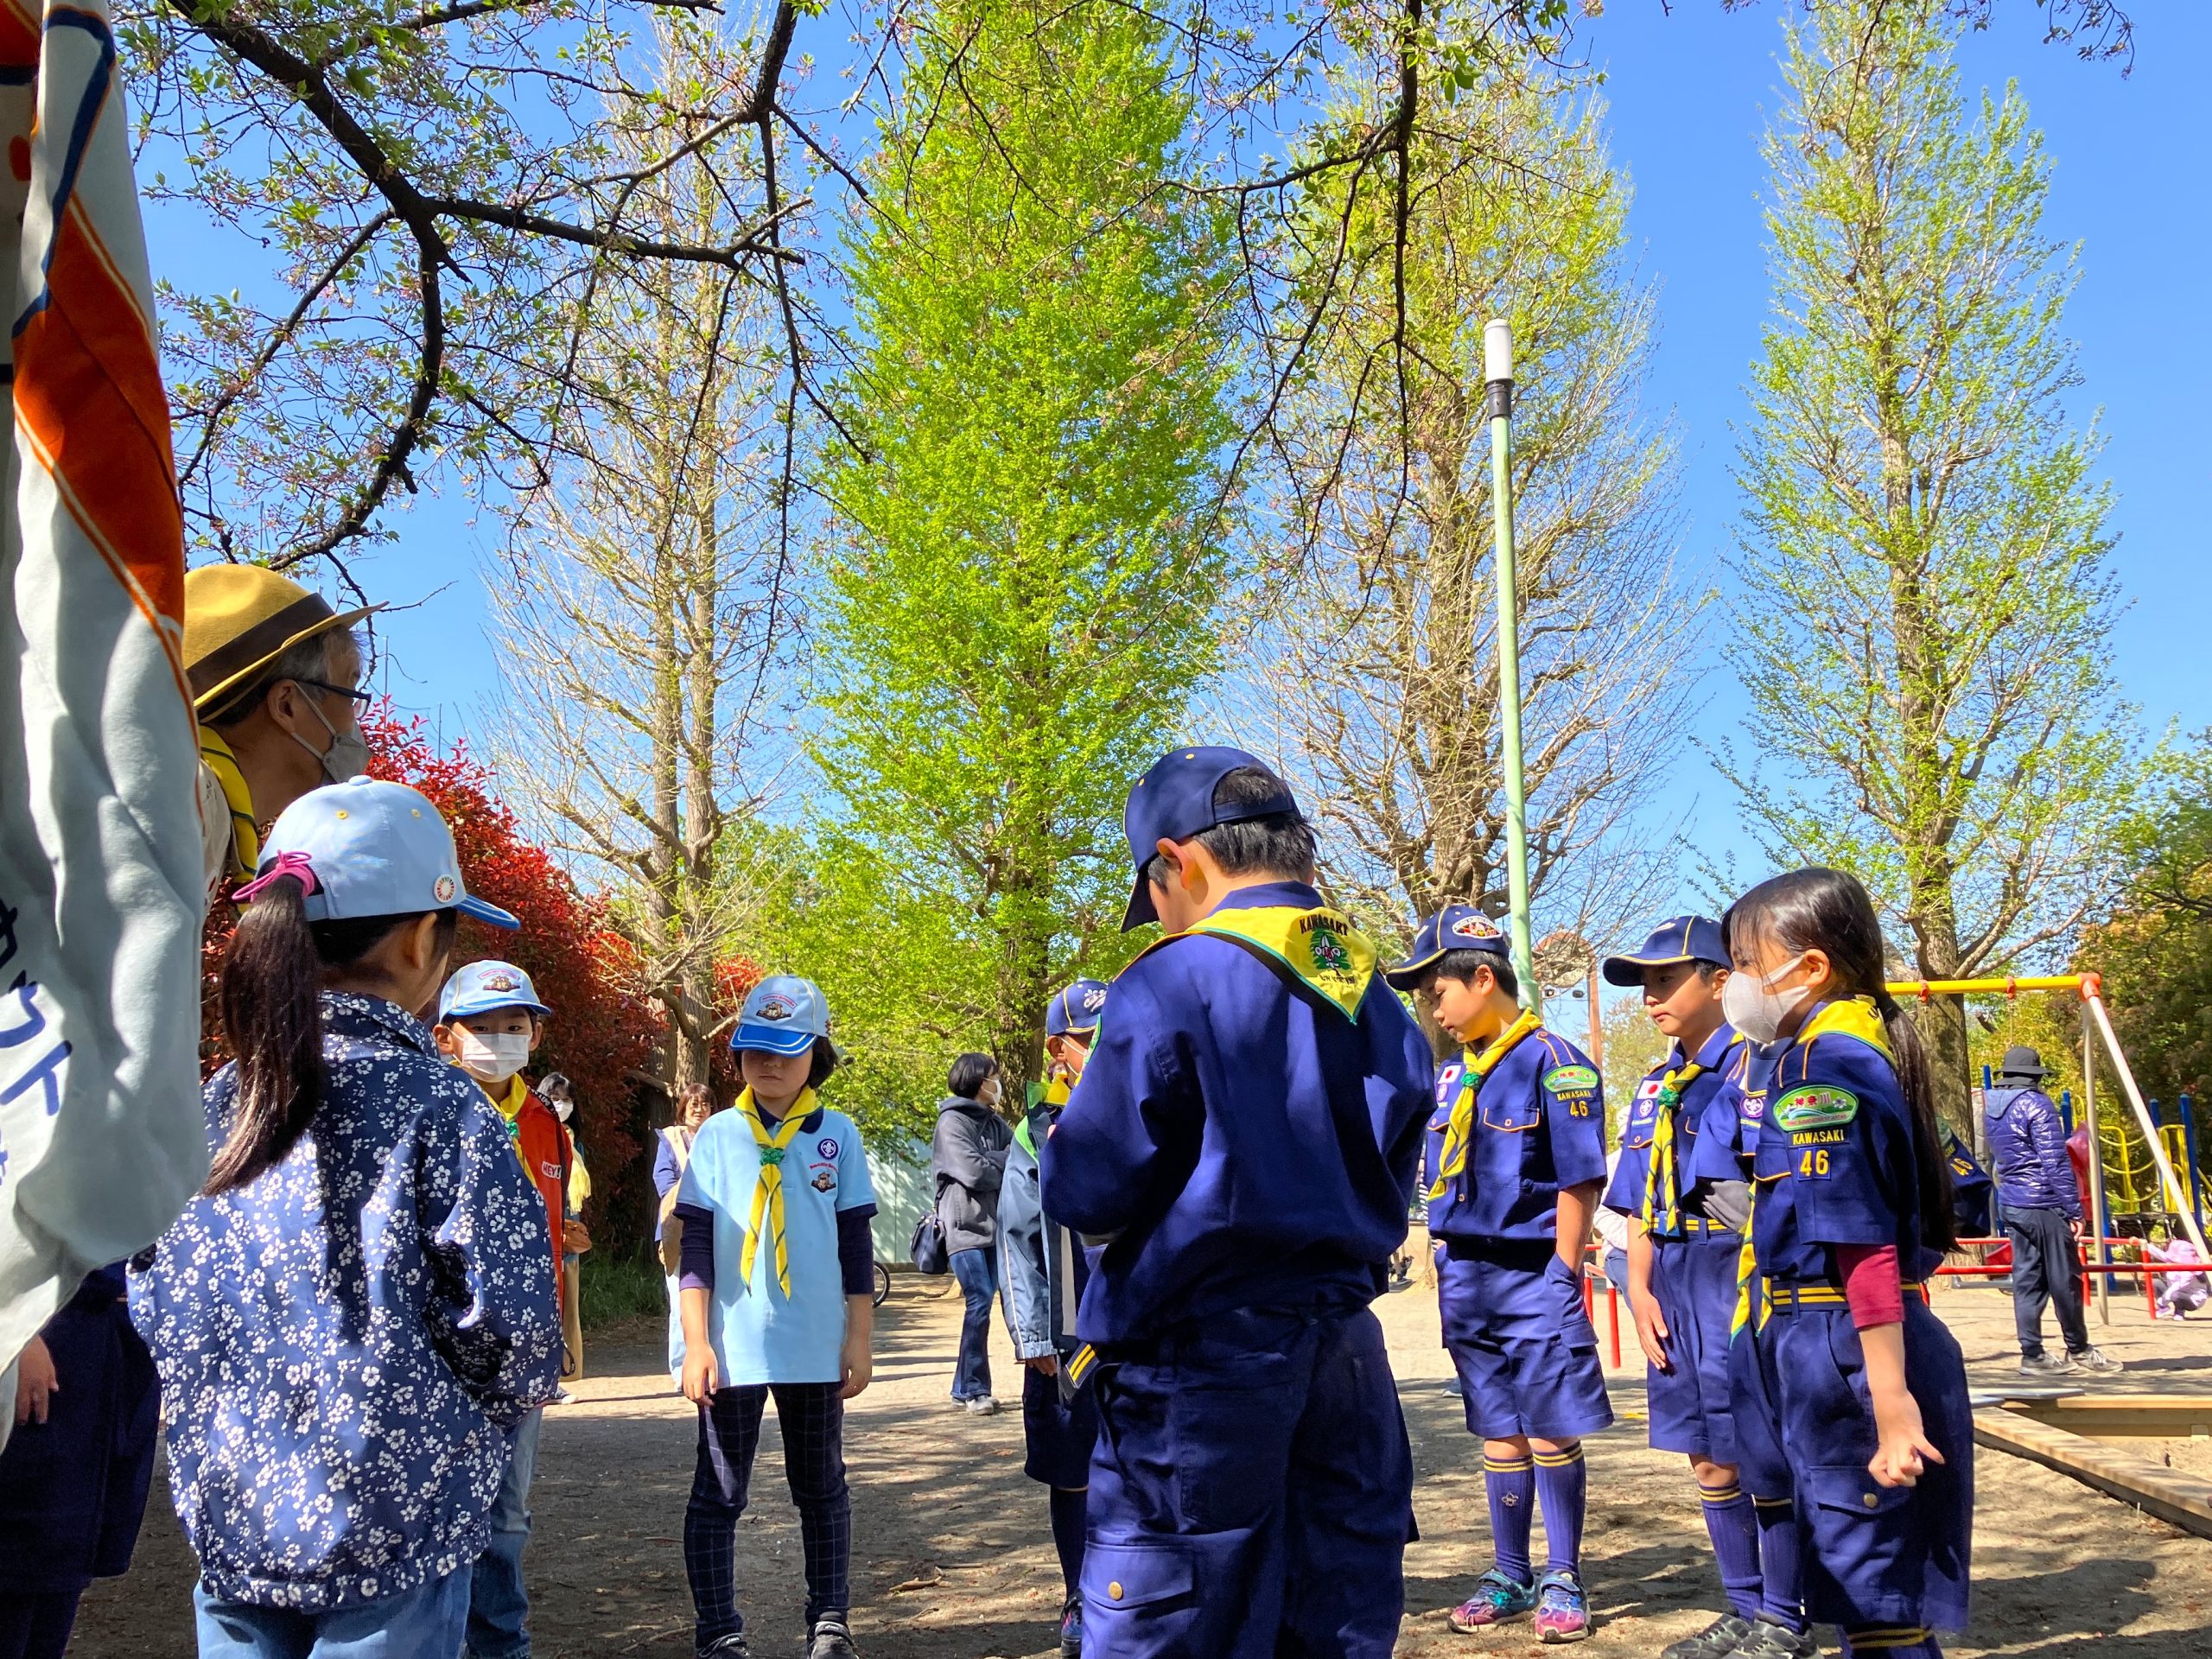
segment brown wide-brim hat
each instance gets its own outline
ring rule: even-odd
[[[188,570],[184,579],[183,659],[196,713],[206,713],[295,645],[355,621],[384,607],[378,604],[337,613],[320,596],[278,573],[255,565],[221,563]]]

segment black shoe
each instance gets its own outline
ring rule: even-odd
[[[857,1652],[850,1638],[848,1626],[842,1616],[832,1616],[816,1620],[808,1652],[808,1659],[858,1659]]]
[[[2050,1378],[2072,1375],[2075,1368],[2069,1360],[2044,1353],[2023,1356],[2019,1367],[2019,1375],[2032,1378]]]
[[[751,1659],[749,1645],[744,1634],[738,1633],[724,1637],[705,1646],[695,1649],[695,1659]]]
[[[1812,1659],[1821,1652],[1817,1639],[1808,1631],[1792,1632],[1784,1626],[1763,1618],[1751,1621],[1748,1633],[1733,1650],[1730,1659]]]
[[[1675,1642],[1662,1650],[1659,1659],[1717,1659],[1736,1653],[1751,1632],[1751,1623],[1732,1611],[1721,1615],[1698,1635]]]

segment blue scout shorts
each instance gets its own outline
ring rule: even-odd
[[[1087,1548],[1082,1580],[1087,1650],[1130,1659],[1385,1659],[1395,1646],[1403,1607],[1402,1552],[1413,1532],[1411,1452],[1379,1322],[1365,1307],[1354,1311],[1239,1310],[1209,1318],[1168,1338],[1103,1351],[1090,1380],[1101,1426],[1090,1472]]]
[[[1904,1332],[1907,1383],[1920,1408],[1928,1437],[1943,1456],[1913,1487],[1884,1488],[1867,1469],[1878,1442],[1859,1338],[1847,1306],[1807,1306],[1769,1316],[1756,1333],[1740,1333],[1731,1351],[1736,1417],[1744,1458],[1738,1480],[1756,1497],[1792,1497],[1806,1543],[1805,1587],[1807,1616],[1815,1623],[1966,1629],[1968,1613],[1974,1441],[1961,1352],[1951,1332],[1917,1295],[1906,1295]]]
[[[1022,1409],[1026,1448],[1024,1471],[1029,1478],[1060,1489],[1081,1489],[1088,1484],[1092,1455],[1097,1440],[1097,1419],[1094,1392],[1087,1386],[1077,1391],[1072,1402],[1063,1402],[1058,1380],[1025,1365]]]
[[[1667,1349],[1673,1370],[1648,1369],[1649,1444],[1654,1447],[1732,1466],[1739,1463],[1738,1435],[1731,1408],[1728,1338],[1737,1300],[1740,1236],[1732,1230],[1723,1229],[1654,1242],[1652,1287],[1668,1328]]]
[[[1438,1269],[1443,1338],[1459,1375],[1468,1428],[1485,1439],[1507,1439],[1526,1435],[1565,1441],[1604,1428],[1613,1421],[1598,1355],[1596,1333],[1584,1306],[1580,1280],[1558,1260],[1552,1244],[1541,1241],[1480,1243],[1452,1240]]]

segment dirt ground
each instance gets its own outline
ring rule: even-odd
[[[847,1446],[855,1509],[855,1635],[869,1659],[1033,1659],[1050,1653],[1060,1592],[1041,1490],[1021,1475],[1019,1413],[977,1421],[952,1412],[945,1401],[957,1342],[957,1302],[903,1276],[880,1315],[875,1385],[850,1408]],[[545,1659],[687,1654],[690,1617],[679,1542],[695,1435],[694,1414],[667,1386],[658,1326],[596,1334],[578,1402],[548,1413],[534,1494],[536,1532],[527,1560],[537,1652]],[[2094,1653],[2102,1659],[2206,1659],[2212,1645],[2212,1546],[2040,1467],[1986,1451],[1979,1454],[1974,1626],[1949,1651],[2033,1658]],[[1583,1650],[1594,1659],[1643,1656],[1701,1626],[1720,1601],[1694,1490],[1682,1459],[1645,1446],[1641,1365],[1608,1371],[1619,1423],[1587,1442],[1592,1470],[1586,1567],[1599,1628]],[[1380,1303],[1415,1448],[1421,1541],[1409,1550],[1402,1656],[1536,1652],[1526,1622],[1481,1637],[1455,1635],[1442,1618],[1489,1559],[1479,1465],[1437,1342],[1434,1295],[1417,1283]],[[188,1659],[194,1652],[188,1594],[194,1568],[158,1484],[132,1573],[89,1594],[71,1654],[88,1659]],[[799,1653],[799,1541],[771,1433],[743,1529],[740,1573],[756,1653],[766,1659]],[[2096,1387],[2126,1392],[2212,1393],[2212,1321],[2152,1325],[2139,1300],[2114,1297],[2112,1325],[2092,1332],[2129,1370]],[[1936,1306],[1961,1337],[1980,1385],[2015,1382],[2010,1304],[2000,1292],[1947,1291]],[[1018,1376],[1001,1328],[995,1332],[994,1376],[1003,1395],[1018,1395]],[[2175,1465],[2196,1465],[2201,1447],[2183,1443]]]

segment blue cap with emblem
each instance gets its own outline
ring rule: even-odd
[[[1414,990],[1427,970],[1449,951],[1473,950],[1510,957],[1510,944],[1498,925],[1470,903],[1450,904],[1421,923],[1406,959],[1384,969],[1385,981],[1397,990]]]
[[[798,976],[779,975],[763,979],[747,997],[729,1045],[734,1052],[753,1050],[792,1056],[809,1051],[817,1040],[828,1038],[829,1014],[826,999],[816,982]]]
[[[1092,978],[1077,979],[1051,999],[1045,1020],[1047,1036],[1065,1036],[1073,1033],[1093,1031],[1098,1025],[1109,989],[1105,983]]]
[[[1298,804],[1287,785],[1276,779],[1276,792],[1231,805],[1217,805],[1213,798],[1223,777],[1242,768],[1256,768],[1274,776],[1264,762],[1248,752],[1228,747],[1205,746],[1175,749],[1160,757],[1131,789],[1125,809],[1125,829],[1135,872],[1133,892],[1122,921],[1122,931],[1158,920],[1145,871],[1161,839],[1181,842],[1217,825],[1299,811]]]
[[[467,893],[451,831],[434,804],[408,785],[358,776],[346,782],[314,789],[285,808],[262,843],[256,879],[240,887],[236,897],[248,903],[271,880],[286,874],[298,879],[305,890],[304,910],[308,921],[411,915],[451,908],[492,925],[512,930],[521,925],[514,914]]]
[[[438,1023],[518,1007],[540,1015],[550,1015],[553,1012],[536,997],[533,983],[526,972],[509,963],[489,959],[467,964],[449,976],[439,997]]]
[[[1670,918],[1654,930],[1638,952],[1605,957],[1600,970],[1606,982],[1618,986],[1640,986],[1646,969],[1688,962],[1706,962],[1725,968],[1732,965],[1718,921],[1694,915]]]

